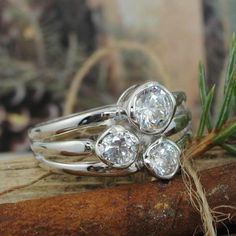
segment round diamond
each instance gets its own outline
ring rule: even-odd
[[[147,85],[139,92],[135,96],[133,100],[133,104],[131,105],[133,108],[133,113],[132,115],[135,122],[139,126],[141,130],[151,133],[155,133],[160,132],[167,127],[173,115],[174,109],[173,95],[157,83],[152,82]]]
[[[138,151],[139,140],[136,136],[127,130],[120,126],[116,126],[112,128],[111,128],[105,132],[105,134],[98,140],[97,147],[97,153],[100,158],[109,165],[112,165],[113,167],[124,168],[130,165],[135,161]]]
[[[176,145],[176,144],[169,140],[165,139],[161,139],[149,147],[144,156],[144,162],[147,168],[156,176],[162,178],[170,178],[175,174],[178,169],[179,165],[179,160],[181,153],[179,149]]]

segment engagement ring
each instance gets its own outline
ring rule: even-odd
[[[135,85],[129,88],[121,95],[116,104],[105,106],[64,117],[40,124],[30,130],[29,135],[32,143],[31,147],[37,159],[43,164],[50,168],[68,173],[84,176],[118,176],[129,175],[145,168],[147,168],[153,176],[164,179],[169,179],[173,177],[179,168],[181,154],[184,147],[191,134],[190,124],[191,120],[190,112],[185,108],[184,104],[186,97],[183,92],[171,92],[157,82],[152,81],[141,85]]]

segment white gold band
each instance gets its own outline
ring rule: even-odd
[[[134,173],[146,166],[154,176],[162,178],[171,178],[176,172],[179,166],[179,160],[181,153],[181,149],[177,146],[178,140],[173,141],[167,137],[177,133],[182,133],[179,140],[183,140],[183,138],[189,136],[189,125],[191,121],[191,114],[185,108],[182,103],[186,100],[185,94],[181,92],[175,93],[171,93],[165,88],[156,82],[150,82],[139,86],[133,86],[124,92],[116,104],[102,107],[64,117],[40,124],[30,130],[29,135],[32,142],[32,149],[35,154],[37,159],[45,165],[58,170],[79,175],[104,176],[119,176]],[[61,158],[75,158],[76,162],[71,163],[57,161]],[[97,159],[90,160],[91,155]],[[163,163],[163,157],[167,159]]]

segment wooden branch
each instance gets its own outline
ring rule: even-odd
[[[188,194],[182,180],[181,176],[177,176],[174,180],[167,182],[156,181],[143,184],[132,184],[108,189],[104,189],[83,193],[71,194],[43,199],[32,200],[11,204],[0,204],[0,235],[192,235],[197,226],[201,226],[201,221],[198,213],[193,208],[190,202]],[[200,174],[202,183],[206,191],[207,198],[212,208],[222,205],[230,205],[235,207],[236,199],[236,163],[226,165],[203,171]],[[232,216],[236,216],[236,211],[232,208],[219,208],[218,211],[230,213]],[[236,219],[232,218],[231,223],[236,223]]]
[[[141,173],[127,177],[105,178],[85,177],[81,177],[63,174],[56,174],[54,173],[42,179],[40,178],[49,172],[41,168],[31,153],[19,155],[13,154],[0,154],[0,203],[11,203],[26,200],[56,196],[68,193],[78,193],[103,187],[110,187],[120,185],[129,184],[134,182],[138,183],[151,180],[145,173]],[[201,170],[207,169],[218,166],[223,165],[236,161],[236,158],[222,154],[222,151],[214,150],[202,160],[202,158],[197,163],[198,169]],[[21,189],[19,186],[24,186],[33,182],[35,183]],[[19,188],[18,189],[7,193],[7,190]],[[1,195],[2,191],[6,193]]]
[[[13,203],[25,200],[35,199],[61,195],[68,193],[77,193],[92,190],[103,187],[109,187],[137,182],[141,182],[146,179],[147,181],[146,175],[141,173],[140,174],[127,177],[114,177],[106,178],[86,177],[82,177],[70,175],[53,173],[46,177],[48,171],[41,168],[35,158],[34,158],[31,153],[22,155],[10,154],[0,154],[0,204],[5,203]],[[28,186],[23,188],[18,188],[21,186]],[[14,189],[14,191],[7,191]]]

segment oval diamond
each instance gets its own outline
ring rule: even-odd
[[[179,167],[179,161],[181,153],[181,152],[179,148],[175,143],[170,140],[162,138],[158,140],[148,148],[144,155],[144,163],[147,168],[157,177],[163,178],[164,179],[168,179],[174,176],[174,175],[177,171]]]
[[[98,140],[96,146],[96,152],[100,159],[105,162],[105,163],[114,167],[121,168],[125,168],[131,165],[135,160],[138,154],[139,142],[138,138],[132,133],[124,128],[120,126],[114,126],[106,131]]]
[[[149,133],[159,133],[163,131],[168,125],[173,116],[175,105],[175,100],[172,94],[166,89],[157,82],[149,82],[140,87],[136,93],[133,96],[130,103],[129,110],[130,115],[133,120],[133,122],[137,124],[142,131]]]

